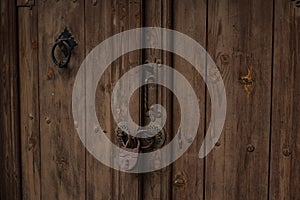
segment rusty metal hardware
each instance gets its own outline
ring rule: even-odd
[[[166,139],[166,135],[163,129],[159,125],[151,123],[147,128],[143,128],[137,131],[137,137],[141,134],[145,135],[149,135],[149,136],[148,138],[142,138],[140,139],[141,143],[141,149],[145,152],[147,152],[155,150],[161,148],[164,144]],[[155,135],[152,137],[150,137],[151,135]]]
[[[119,145],[119,146],[128,148],[133,149],[137,146],[144,152],[147,152],[155,150],[161,148],[164,144],[166,140],[166,135],[163,129],[158,124],[152,123],[146,128],[142,128],[139,130],[137,130],[136,138],[130,135],[131,131],[128,126],[128,122],[120,122],[114,133],[116,138]],[[139,135],[149,135],[149,137],[143,138],[139,138]]]
[[[247,146],[247,151],[251,153],[254,152],[255,148],[254,145],[250,144]]]
[[[70,32],[66,27],[64,30],[55,41],[55,43],[52,48],[51,55],[51,57],[53,61],[58,67],[63,68],[67,66],[69,62],[71,57],[71,53],[74,47],[78,45],[74,38]],[[63,53],[65,58],[61,61],[57,60],[57,59],[55,56],[55,51],[58,46]]]
[[[175,179],[173,183],[174,185],[180,188],[184,188],[184,187],[186,184],[187,180],[184,174],[182,173],[178,174],[175,176]]]

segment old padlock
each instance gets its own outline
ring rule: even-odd
[[[136,165],[138,160],[139,151],[140,147],[140,142],[137,138],[137,146],[134,148],[129,148],[128,146],[130,142],[130,139],[128,139],[125,145],[124,142],[120,149],[119,156],[119,166],[121,169],[122,170],[129,171],[133,169]],[[129,136],[128,136],[129,138],[131,137]]]

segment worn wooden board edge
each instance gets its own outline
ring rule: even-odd
[[[20,144],[22,161],[22,199],[26,200],[35,199],[40,199],[41,181],[40,143],[40,139],[39,96],[39,89],[37,86],[39,82],[38,49],[37,20],[37,6],[31,9],[20,7],[18,9],[19,22],[18,20],[19,28],[18,26],[19,34],[19,65],[20,87],[20,123],[21,145]]]
[[[38,1],[36,6],[38,7],[38,46],[39,50],[38,54],[39,66],[39,81],[40,117],[40,122],[41,164],[41,199],[85,199],[85,182],[85,149],[77,133],[74,120],[72,114],[72,90],[76,73],[84,59],[84,48],[85,44],[84,37],[84,4],[84,0],[79,0],[75,1]],[[77,47],[73,49],[71,58],[67,68],[61,69],[54,64],[51,58],[51,51],[56,39],[66,26],[69,29],[78,43]],[[84,122],[80,121],[83,127],[85,126]]]
[[[141,193],[140,195],[141,199],[169,199],[171,195],[171,173],[172,169],[169,165],[168,167],[152,172],[146,173],[141,175]],[[162,27],[169,28],[171,25],[170,21],[172,10],[172,5],[171,0],[156,0],[152,1],[142,1],[142,25],[145,27]],[[166,108],[168,117],[170,113],[172,103],[171,102],[171,98],[167,97],[168,90],[165,88],[157,86],[149,88],[148,99],[148,105],[150,106],[157,103],[162,104]],[[148,61],[153,63],[159,60],[163,64],[169,65],[171,61],[171,58],[169,54],[157,49],[143,49],[142,61],[144,65]],[[142,111],[142,120],[145,125],[149,122],[149,117],[146,116],[144,109]],[[170,134],[171,127],[171,123],[168,119],[165,128],[166,134]],[[153,166],[159,167],[160,163],[159,160],[161,155],[157,154],[153,159],[157,163]],[[145,103],[143,99],[142,105]],[[169,139],[167,135],[167,141]]]
[[[172,188],[172,199],[204,199],[204,186],[205,182],[204,167],[204,159],[199,159],[198,154],[204,138],[205,124],[205,100],[206,102],[205,93],[206,88],[205,85],[204,80],[192,65],[182,58],[174,56],[173,61],[174,68],[177,70],[188,79],[196,94],[198,99],[200,112],[200,121],[196,137],[187,151],[178,160],[173,163]],[[174,29],[187,35],[195,40],[205,48],[207,35],[206,31],[207,27],[207,0],[196,1],[192,0],[186,1],[174,0],[173,11],[174,15],[173,24]],[[180,123],[180,113],[174,113],[175,118],[173,124],[175,125]],[[178,110],[181,108],[174,104],[173,109]],[[179,127],[174,127],[174,135],[176,132]],[[180,88],[180,85],[175,87]]]
[[[208,50],[216,61],[224,78],[227,95],[227,119],[218,146],[206,157],[206,188],[205,195],[206,199],[232,199],[236,198],[259,199],[267,199],[268,193],[268,169],[270,125],[271,82],[272,26],[272,22],[273,12],[272,11],[273,1],[230,1],[209,2],[209,33],[212,35],[209,40]],[[243,84],[242,79],[248,80],[252,84]],[[255,178],[259,175],[259,179]]]
[[[0,2],[0,8],[2,16],[0,30],[1,39],[0,50],[2,56],[1,60],[0,71],[1,76],[0,79],[0,126],[1,130],[0,134],[1,146],[1,158],[0,174],[1,178],[0,183],[0,199],[10,199],[12,200],[21,199],[21,176],[20,153],[19,144],[20,146],[19,115],[19,106],[18,57],[17,19],[17,15],[16,2],[11,0],[6,0]]]
[[[299,24],[300,14],[300,7],[297,8],[293,2],[289,2],[274,0],[274,16],[273,33],[274,37],[273,46],[273,62],[272,107],[271,124],[270,155],[269,160],[270,164],[269,185],[269,199],[300,199],[300,161],[299,156],[300,152],[299,143],[300,139],[299,134],[299,66],[300,60],[298,55],[300,51],[299,34],[300,28]]]

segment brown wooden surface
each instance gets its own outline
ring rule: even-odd
[[[275,5],[274,31],[273,76],[272,103],[272,125],[270,165],[270,187],[269,191],[270,199],[274,200],[281,199],[300,199],[300,155],[299,114],[299,77],[300,73],[299,69],[300,61],[300,9],[293,6],[293,4],[286,4],[282,1],[276,0]]]
[[[86,55],[99,43],[104,40],[111,35],[112,29],[110,25],[112,20],[111,12],[112,8],[111,1],[108,0],[104,1],[95,1],[93,4],[92,1],[85,1],[85,19]],[[86,151],[86,172],[86,199],[111,199],[116,196],[113,192],[113,184],[115,183],[115,179],[113,175],[113,171],[99,162],[91,155]],[[105,106],[110,104],[109,98],[110,96],[109,87],[111,80],[111,74],[109,69],[104,76],[104,80],[98,85],[101,85],[103,89],[102,90],[98,90],[97,95],[96,102],[98,102],[97,106],[97,110],[105,111],[100,114],[100,121],[104,122],[104,124],[101,124],[105,130],[112,130],[110,120],[110,106]],[[92,30],[94,31],[87,31]]]
[[[84,199],[86,191],[85,160],[85,149],[76,132],[72,115],[72,93],[73,85],[76,73],[80,66],[85,54],[84,23],[84,0],[76,1],[37,1],[38,12],[39,72],[40,125],[41,151],[41,199]],[[65,27],[68,27],[76,39],[80,46],[75,48],[72,53],[72,58],[67,69],[61,69],[54,65],[50,57],[53,44],[55,40]]]
[[[196,76],[197,72],[192,65],[182,58],[178,56],[174,56],[174,68],[184,75],[190,82],[196,92],[197,97],[199,98],[200,120],[197,136],[191,146],[185,154],[173,164],[173,174],[171,182],[173,188],[172,191],[172,199],[203,199],[204,179],[204,159],[199,159],[198,155],[200,147],[203,141],[205,120],[205,84],[200,75]],[[194,39],[205,48],[206,44],[206,1],[190,0],[186,1],[174,0],[173,21],[175,30],[183,33]],[[180,105],[174,102],[173,113],[174,113],[173,128],[174,135],[176,134],[179,128],[180,120]],[[184,181],[186,184],[180,185],[175,183],[179,181]],[[177,84],[179,91],[186,89]]]
[[[220,146],[214,149],[206,158],[205,199],[266,199],[268,196],[268,182],[270,121],[271,84],[272,34],[273,1],[259,1],[220,0],[222,1],[208,1],[208,45],[207,49],[218,66],[220,70],[225,84],[227,96],[227,116],[222,135],[220,139]]]
[[[170,199],[170,191],[171,187],[169,183],[171,178],[171,167],[167,167],[163,169],[141,175],[143,181],[142,185],[141,198],[146,200],[155,199]],[[152,1],[143,1],[143,27],[159,27],[170,28],[171,24],[171,0],[154,0]],[[170,116],[171,112],[171,102],[170,104],[171,97],[166,88],[159,86],[153,86],[153,83],[148,90],[148,106],[159,103],[165,107],[169,116]],[[166,65],[170,65],[170,55],[159,50],[155,49],[148,49],[144,51],[143,58],[142,62],[159,63],[159,62]],[[162,156],[158,153],[152,157],[152,161],[154,168],[160,166],[160,162],[158,162]],[[170,132],[172,120],[168,117],[168,121],[164,127],[164,131]],[[157,42],[157,38],[162,34],[158,32],[150,38]],[[144,121],[147,125],[150,121],[149,117],[145,117],[145,113],[143,113]],[[172,134],[168,134],[166,143],[171,140]],[[146,38],[146,42],[152,43],[154,41],[148,41]],[[168,78],[166,77],[160,77],[163,78]]]
[[[17,31],[17,13],[16,2],[11,0],[4,0],[0,2],[1,21],[0,28],[0,53],[1,57],[0,62],[0,154],[1,158],[0,163],[0,199],[21,199],[21,186],[20,153],[19,114],[19,91],[18,78],[19,80],[18,71],[18,49],[17,42],[18,44]]]
[[[112,35],[134,28],[141,27],[141,9],[142,9],[140,0],[122,0],[118,1],[114,0],[112,3],[112,15],[113,19],[112,24]],[[113,192],[116,196],[112,199],[138,199],[139,195],[140,180],[138,174],[130,174],[122,172],[116,172],[115,170],[114,175]],[[112,72],[111,76],[112,78],[110,90],[112,93],[113,87],[120,78],[129,70],[135,67],[141,63],[141,51],[136,51],[125,54],[118,59],[112,64]],[[140,123],[140,111],[138,106],[140,101],[138,91],[131,98],[131,104],[133,105],[130,110],[131,117],[133,118],[136,123]],[[107,119],[111,124],[112,128],[111,133],[115,130],[117,126],[112,117],[111,119]],[[121,95],[117,97],[119,102],[125,102],[126,101],[121,99],[125,96]],[[130,42],[125,40],[121,42],[125,45],[129,45],[128,42]],[[120,105],[120,109],[123,110],[124,105],[121,103]],[[130,83],[128,82],[126,88],[130,89]],[[116,141],[115,135],[111,140]],[[108,97],[108,101],[110,102],[110,97]]]
[[[19,56],[20,72],[20,84],[21,114],[21,141],[22,163],[22,183],[23,199],[39,199],[41,194],[40,187],[41,170],[40,153],[40,134],[39,91],[38,83],[39,83],[38,47],[37,24],[37,7],[33,7],[31,11],[26,7],[19,7]]]
[[[71,0],[22,0],[12,1],[4,0],[0,2],[1,18],[0,36],[1,40],[0,91],[0,156],[0,200],[25,199],[196,199],[291,199],[300,199],[300,159],[299,84],[300,10],[289,0],[213,0],[145,0]],[[112,134],[116,126],[110,110],[110,98],[113,87],[118,79],[130,69],[148,60],[152,62],[158,59],[176,69],[188,79],[196,92],[200,102],[201,119],[196,140],[184,155],[170,166],[158,171],[139,175],[119,172],[104,166],[86,151],[75,130],[72,115],[72,104],[71,99],[74,80],[81,63],[89,52],[102,41],[114,34],[140,26],[157,26],[171,28],[186,34],[205,47],[219,68],[225,84],[227,96],[227,113],[225,125],[220,139],[213,151],[204,159],[198,159],[198,153],[210,120],[210,98],[205,88],[205,83],[188,62],[178,56],[163,51],[150,49],[128,53],[115,61],[105,73],[98,85],[96,96],[96,105],[98,120],[114,143],[115,139]],[[174,137],[179,127],[180,117],[178,101],[166,88],[156,86],[150,91],[149,104],[160,103],[166,107],[168,115],[168,121],[165,127],[168,142]],[[71,61],[67,69],[60,69],[53,64],[50,53],[55,40],[65,27],[69,28],[79,44],[73,51]],[[131,100],[131,115],[137,123],[149,121],[142,112],[143,97],[137,90]],[[183,185],[175,184],[179,181],[184,181]],[[140,103],[141,107],[135,106]]]

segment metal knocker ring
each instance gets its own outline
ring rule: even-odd
[[[74,47],[77,46],[77,43],[72,35],[66,27],[64,30],[55,41],[55,43],[53,47],[52,48],[51,55],[52,61],[53,59],[54,64],[61,68],[63,68],[67,66],[70,61],[70,60],[72,53],[71,53]],[[55,56],[55,51],[57,47],[59,47],[61,51],[62,51],[65,57],[65,59],[61,61],[57,60],[57,59]]]
[[[54,45],[52,49],[52,54],[51,54],[53,62],[58,66],[58,67],[63,68],[69,63],[71,56],[71,49],[67,43],[66,41],[62,40],[58,40]],[[64,55],[66,58],[66,59],[62,61],[58,61],[56,57],[55,56],[55,50],[57,47],[58,45],[62,51],[63,51]]]

